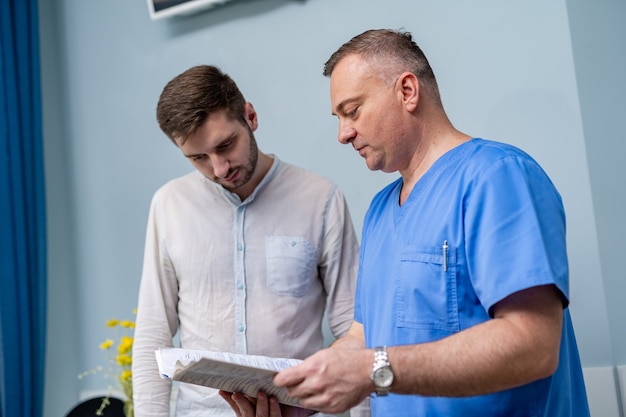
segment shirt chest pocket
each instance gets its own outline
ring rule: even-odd
[[[444,331],[453,333],[459,331],[457,288],[456,276],[457,272],[457,260],[455,247],[445,247],[445,259],[443,247],[422,248],[408,247],[400,254],[399,272],[397,276],[395,289],[397,325],[401,327]]]
[[[289,296],[300,297],[306,294],[313,279],[317,276],[316,257],[316,251],[315,246],[304,237],[278,236],[271,236],[266,238],[267,285],[270,290],[276,294]]]

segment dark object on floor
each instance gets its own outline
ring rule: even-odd
[[[95,397],[78,403],[65,417],[97,417],[96,413],[102,403],[103,397]],[[124,403],[121,399],[113,397],[109,397],[110,402],[104,409],[100,417],[125,417],[124,410],[123,412]]]

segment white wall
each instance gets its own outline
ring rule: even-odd
[[[164,84],[187,67],[203,63],[216,64],[232,76],[259,112],[260,126],[256,136],[262,149],[329,177],[344,189],[358,231],[371,196],[396,176],[369,172],[358,154],[336,142],[337,121],[329,115],[328,80],[321,76],[323,63],[340,44],[368,28],[404,28],[412,32],[430,59],[440,83],[444,103],[455,126],[470,134],[513,143],[533,154],[551,176],[563,195],[567,213],[571,276],[571,309],[584,366],[612,368],[614,360],[611,323],[601,262],[587,149],[595,146],[586,139],[578,88],[591,82],[578,79],[566,0],[506,2],[492,0],[419,2],[408,0],[247,0],[235,0],[219,8],[190,17],[150,21],[145,0],[45,0],[40,1],[45,135],[50,248],[48,373],[46,380],[46,417],[63,415],[78,398],[79,392],[106,389],[107,383],[98,377],[78,382],[76,375],[105,361],[97,346],[107,335],[103,322],[112,317],[128,317],[136,302],[148,205],[153,192],[167,180],[192,169],[158,129],[153,112]],[[610,10],[624,11],[614,1],[602,0]],[[619,213],[608,213],[615,217],[604,221],[625,224]],[[623,37],[607,41],[616,43],[623,50]],[[607,126],[617,135],[617,124]]]

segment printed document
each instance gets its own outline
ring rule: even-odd
[[[287,396],[285,388],[276,388],[271,381],[274,375],[285,368],[299,364],[301,360],[252,355],[236,354],[224,352],[209,351],[175,348],[161,348],[155,351],[159,372],[162,378],[219,389],[229,392],[238,392],[255,398],[258,392],[264,392],[271,396],[275,396],[281,403],[299,407],[298,399]]]

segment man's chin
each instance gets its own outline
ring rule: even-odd
[[[222,181],[218,182],[218,184],[228,191],[234,192],[238,187],[237,185],[231,183],[225,182],[221,182]]]
[[[222,181],[218,181],[216,182],[220,185],[225,189],[231,192],[235,192],[242,187],[248,182],[246,181],[239,180],[235,182]]]
[[[221,179],[213,177],[209,177],[205,176],[205,178],[229,191],[232,191],[238,187],[235,184],[221,180]]]
[[[368,159],[365,159],[366,166],[367,166],[369,170],[374,171],[381,170],[382,168],[381,164],[377,161],[373,161]]]

